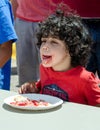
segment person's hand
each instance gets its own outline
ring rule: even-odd
[[[20,94],[31,93],[38,93],[39,92],[38,88],[36,88],[35,82],[26,82],[28,83],[24,83],[18,91]]]

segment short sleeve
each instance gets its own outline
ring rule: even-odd
[[[0,6],[0,44],[1,44],[10,40],[13,40],[15,42],[17,40],[17,36],[15,31],[13,23],[14,21],[13,17],[12,10],[10,3],[9,2],[7,3],[1,5],[3,6]]]

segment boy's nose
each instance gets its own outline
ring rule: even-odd
[[[43,50],[48,51],[49,49],[49,47],[45,46],[44,45]]]

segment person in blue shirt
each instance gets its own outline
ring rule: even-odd
[[[13,24],[14,20],[11,4],[9,0],[0,0],[0,89],[10,90],[10,79],[11,65],[11,61],[12,47],[12,43],[16,41],[17,40],[17,36],[15,31],[14,28]]]

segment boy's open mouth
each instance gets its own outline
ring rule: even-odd
[[[42,56],[42,62],[45,64],[49,63],[51,61],[52,57],[53,56],[43,55]]]

